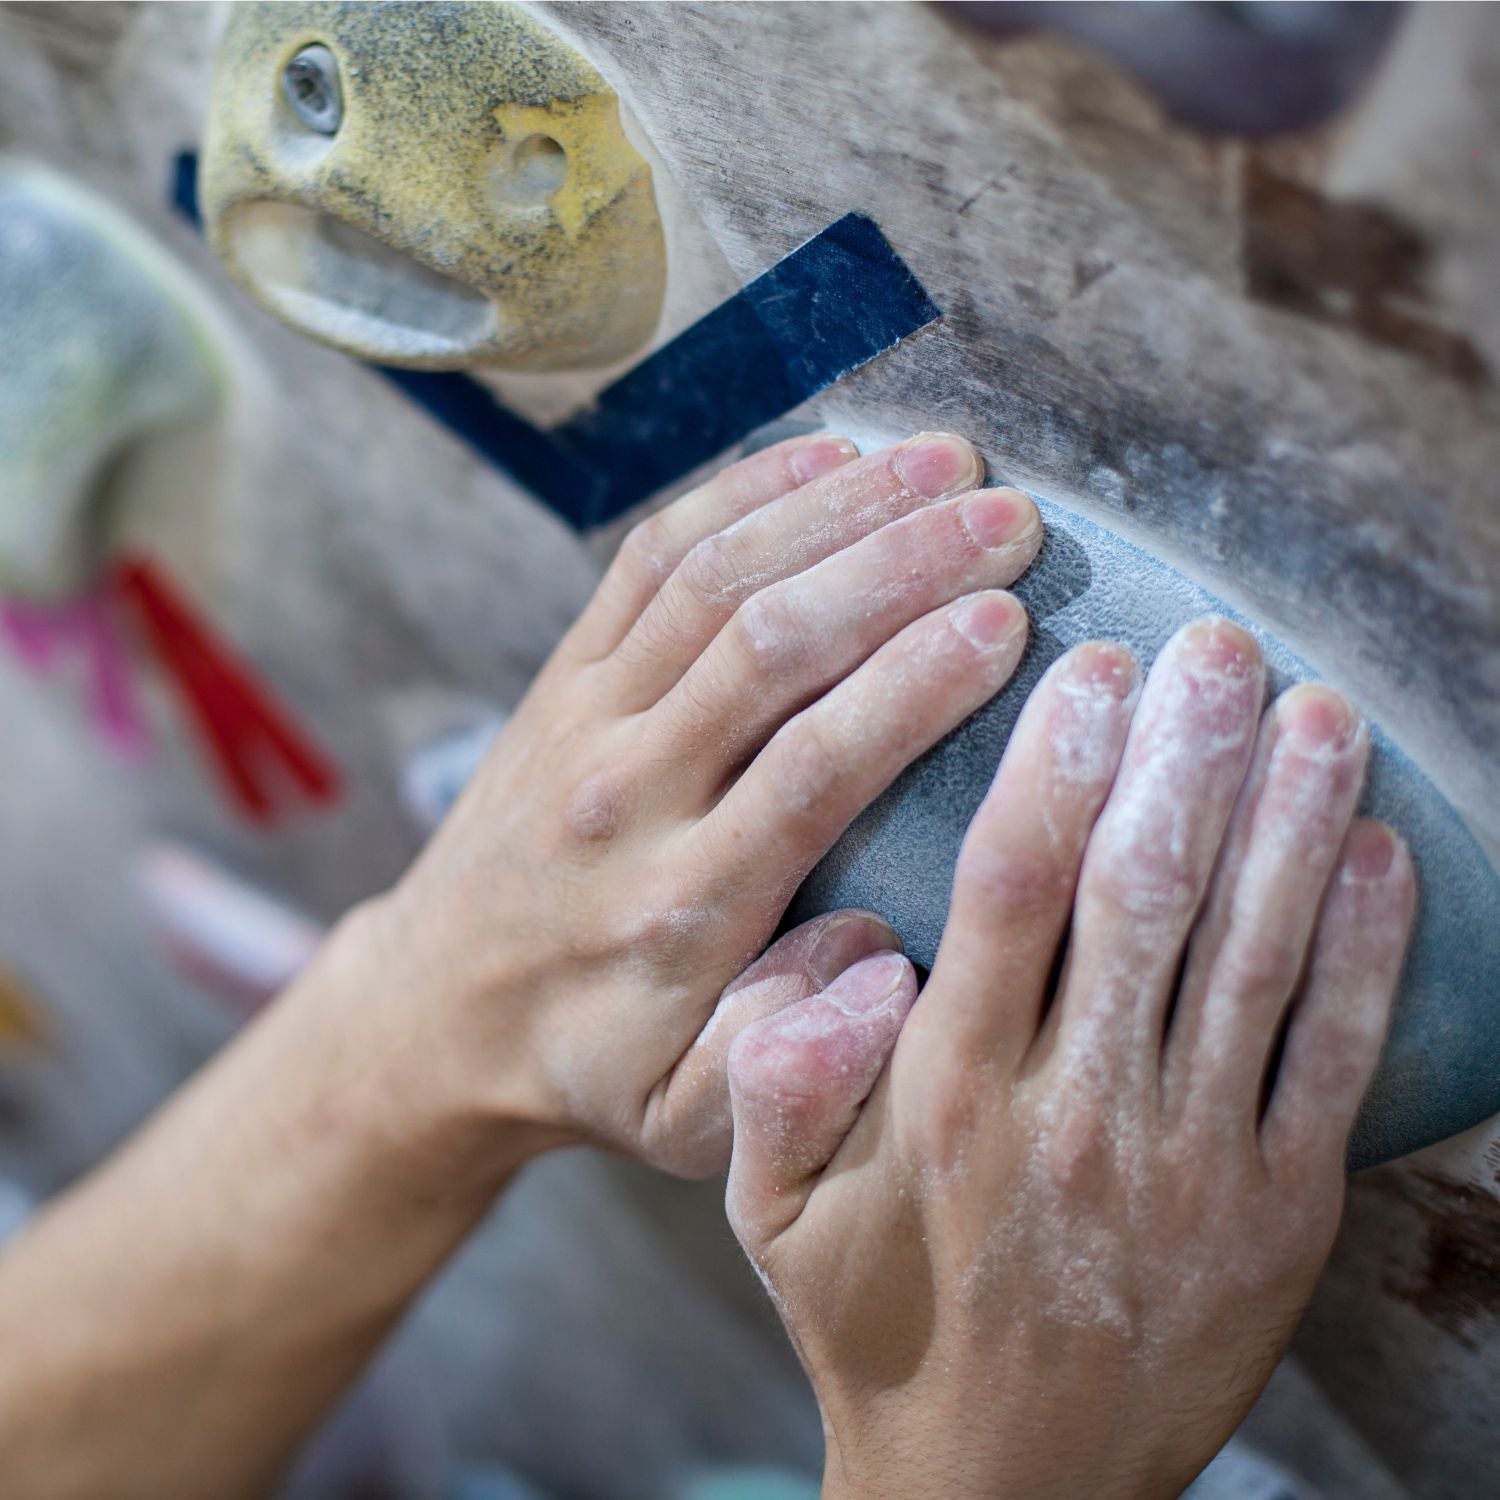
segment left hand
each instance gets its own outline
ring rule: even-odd
[[[944,1500],[1161,1500],[1178,1495],[1241,1419],[1284,1349],[1332,1242],[1343,1194],[1345,1142],[1379,1054],[1412,917],[1415,884],[1407,851],[1383,824],[1353,819],[1369,738],[1354,708],[1323,686],[1294,687],[1257,723],[1264,677],[1254,640],[1223,620],[1191,624],[1158,657],[1139,701],[1132,659],[1112,645],[1083,645],[1056,662],[1028,702],[961,852],[947,928],[921,999],[911,966],[896,953],[862,960],[826,992],[747,1027],[729,1056],[736,1128],[728,1200],[732,1225],[771,1289],[820,1399],[829,1440],[825,1500],[943,1495]]]

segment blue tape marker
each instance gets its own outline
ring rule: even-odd
[[[197,192],[198,164],[196,154],[191,152],[179,152],[174,159],[170,196],[171,206],[197,227],[201,228],[201,213]]]
[[[501,405],[486,387],[464,374],[375,367],[415,402],[578,529],[604,524],[830,386],[942,314],[869,216],[853,212],[832,223],[602,392],[593,406],[555,429],[537,428]],[[184,151],[175,160],[172,200],[180,212],[197,223],[196,155]]]

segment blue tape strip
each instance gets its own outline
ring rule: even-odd
[[[201,229],[202,221],[197,189],[198,177],[198,161],[196,153],[184,151],[177,154],[173,162],[170,196],[171,205],[192,224]]]
[[[602,392],[592,407],[555,429],[539,429],[500,404],[486,387],[462,373],[416,371],[377,366],[381,373],[484,457],[580,530],[606,523],[833,384],[942,314],[870,217],[852,212],[832,223]],[[175,159],[172,202],[185,216],[198,223],[195,154],[184,151]]]

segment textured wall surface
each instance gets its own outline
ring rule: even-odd
[[[1037,39],[993,45],[921,6],[546,6],[627,102],[661,176],[733,282],[744,282],[850,209],[872,215],[946,315],[795,414],[871,439],[938,426],[974,437],[998,473],[1121,534],[1227,600],[1360,700],[1462,816],[1492,860],[1500,849],[1500,501],[1499,292],[1500,12],[1420,7],[1368,91],[1332,127],[1273,147],[1209,141],[1168,123],[1136,84],[1077,46]],[[199,144],[216,16],[210,7],[106,4],[0,6],[0,145],[77,173],[137,216],[220,298],[237,347],[243,402],[221,438],[200,544],[179,553],[181,576],[345,762],[353,794],[337,815],[264,839],[226,821],[184,743],[141,772],[124,772],[90,745],[68,690],[0,673],[0,958],[45,993],[63,1021],[58,1060],[0,1067],[0,1166],[46,1190],[92,1159],[227,1034],[227,1022],[151,951],[129,883],[134,854],[162,831],[194,840],[326,919],[394,877],[417,843],[394,791],[401,750],[464,703],[510,704],[589,590],[613,536],[581,541],[373,374],[275,324],[229,286],[196,233],[166,207],[171,156]],[[715,1195],[576,1156],[531,1175],[415,1314],[404,1344],[441,1385],[452,1438],[579,1494],[659,1496],[686,1454],[816,1463],[819,1432],[789,1357],[723,1226]],[[1298,1343],[1303,1369],[1273,1387],[1254,1434],[1334,1494],[1482,1497],[1500,1488],[1489,1423],[1500,1365],[1500,1162],[1483,1127],[1466,1141],[1356,1179],[1345,1233]],[[677,216],[667,215],[670,308],[676,279]]]

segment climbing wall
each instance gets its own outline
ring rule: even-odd
[[[166,838],[192,845],[321,924],[395,878],[421,839],[398,788],[413,749],[508,709],[578,607],[629,517],[688,484],[708,450],[603,503],[541,476],[531,438],[602,410],[647,410],[602,392],[851,215],[870,225],[933,310],[887,327],[895,291],[844,286],[832,321],[874,328],[863,346],[716,438],[730,451],[772,423],[828,424],[868,442],[939,426],[976,440],[996,472],[1130,544],[1252,619],[1302,662],[1354,693],[1491,864],[1500,856],[1500,395],[1500,11],[1428,6],[1405,16],[1368,78],[1331,117],[1275,137],[1209,134],[1172,118],[1155,92],[1094,44],[978,25],[983,6],[594,4],[531,7],[619,93],[661,213],[667,280],[656,334],[604,370],[567,377],[481,372],[479,419],[444,386],[381,373],[274,320],[229,277],[193,217],[222,9],[188,4],[0,5],[0,150],[39,160],[107,196],[185,267],[207,300],[232,393],[221,421],[122,491],[135,540],[170,560],[175,580],[340,766],[345,792],[336,808],[255,828],[233,813],[199,744],[159,688],[147,700],[155,757],[126,765],[87,724],[75,682],[0,665],[0,963],[40,1000],[44,1038],[0,1053],[0,1171],[44,1194],[87,1165],[233,1029],[231,1013],[166,960],[140,889],[140,855]],[[569,1494],[660,1497],[695,1465],[743,1458],[816,1466],[818,1428],[793,1363],[724,1231],[716,1195],[580,1156],[548,1163],[528,1179],[412,1318],[393,1375],[435,1387],[434,1443],[503,1458]],[[1251,1437],[1331,1494],[1480,1497],[1500,1485],[1486,1424],[1500,1364],[1500,1138],[1485,1128],[1354,1180],[1346,1228],[1288,1366],[1249,1425]]]

